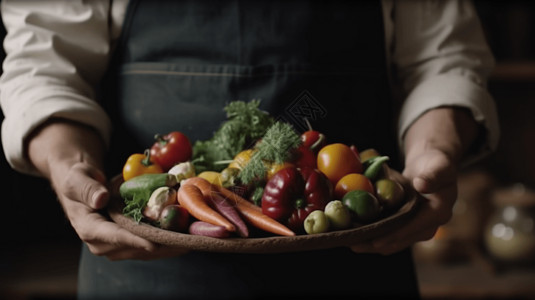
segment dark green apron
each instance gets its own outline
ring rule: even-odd
[[[314,128],[325,133],[330,141],[356,145],[360,149],[371,147],[397,158],[386,74],[383,23],[380,1],[131,1],[123,29],[123,38],[117,49],[104,92],[108,99],[105,104],[115,124],[109,173],[118,174],[128,154],[142,150],[153,143],[153,134],[181,130],[193,140],[207,140],[226,118],[222,108],[230,101],[261,99],[261,107],[277,118],[292,123],[298,131],[307,129],[303,118],[308,119]],[[392,292],[396,297],[417,295],[417,287],[410,252],[406,251],[390,256],[358,255],[345,248],[323,251],[270,255],[191,253],[180,257],[149,262],[135,261],[112,262],[92,255],[85,248],[82,256],[79,280],[79,297],[157,297],[211,299],[267,298],[278,296],[315,298],[320,297],[385,295]]]

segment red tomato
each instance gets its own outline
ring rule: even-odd
[[[156,141],[151,148],[151,161],[161,166],[166,171],[167,171],[176,164],[187,161],[192,157],[192,146],[187,136],[182,133],[177,131],[173,131],[164,136],[156,135],[155,137]]]

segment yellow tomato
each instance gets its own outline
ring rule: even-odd
[[[248,149],[240,152],[235,156],[233,160],[228,166],[230,168],[235,168],[241,170],[245,167],[250,160],[253,154],[253,149]]]
[[[374,195],[374,188],[372,182],[365,176],[361,174],[357,173],[351,173],[342,177],[337,183],[334,190],[334,195],[336,199],[342,199],[345,194],[350,191],[355,190],[364,190]]]
[[[324,146],[318,153],[317,158],[317,167],[321,172],[325,174],[334,186],[343,176],[352,173],[362,173],[363,169],[360,161],[356,154],[347,145],[340,143],[335,143]]]
[[[212,184],[219,186],[223,186],[222,182],[223,182],[221,173],[213,171],[204,171],[197,175],[199,177],[205,179]]]

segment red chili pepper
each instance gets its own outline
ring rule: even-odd
[[[161,166],[166,171],[167,171],[176,164],[187,161],[192,157],[192,149],[191,144],[187,136],[182,133],[177,131],[173,131],[164,136],[158,135],[155,136],[156,141],[151,148],[151,161]]]
[[[315,169],[306,167],[302,168],[290,167],[281,170],[274,175],[267,183],[265,187],[262,199],[262,212],[268,216],[286,225],[293,231],[297,233],[304,233],[303,223],[308,214],[315,210],[323,210],[332,197],[332,186],[328,179],[322,173]]]
[[[295,157],[293,161],[294,165],[299,168],[306,168],[304,167],[316,168],[317,164],[317,160],[316,155],[313,151],[313,150],[309,148],[302,144],[302,145],[297,148],[295,152]]]
[[[305,117],[305,121],[307,125],[308,129],[308,130],[302,133],[300,137],[301,137],[302,145],[307,148],[311,149],[314,153],[317,153],[322,147],[326,145],[326,136],[318,131],[314,130],[313,129],[309,121]]]
[[[307,148],[313,150],[311,151],[316,152],[324,146],[326,145],[326,136],[321,133],[317,131],[313,130],[309,130],[304,132],[303,132],[300,137],[301,137],[302,145]]]

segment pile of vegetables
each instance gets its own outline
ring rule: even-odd
[[[123,170],[123,180],[119,192],[125,203],[123,213],[138,222],[146,222],[164,229],[193,234],[222,238],[234,236],[246,238],[259,232],[287,236],[320,233],[351,228],[373,222],[399,209],[405,201],[403,186],[388,178],[387,156],[382,156],[372,148],[359,153],[355,146],[338,143],[328,143],[325,135],[311,128],[300,134],[288,123],[277,121],[259,108],[260,101],[254,100],[249,102],[235,101],[226,106],[227,119],[209,140],[192,143],[184,134],[175,131],[163,136],[157,135],[154,144],[143,153],[132,154],[125,163]]]

